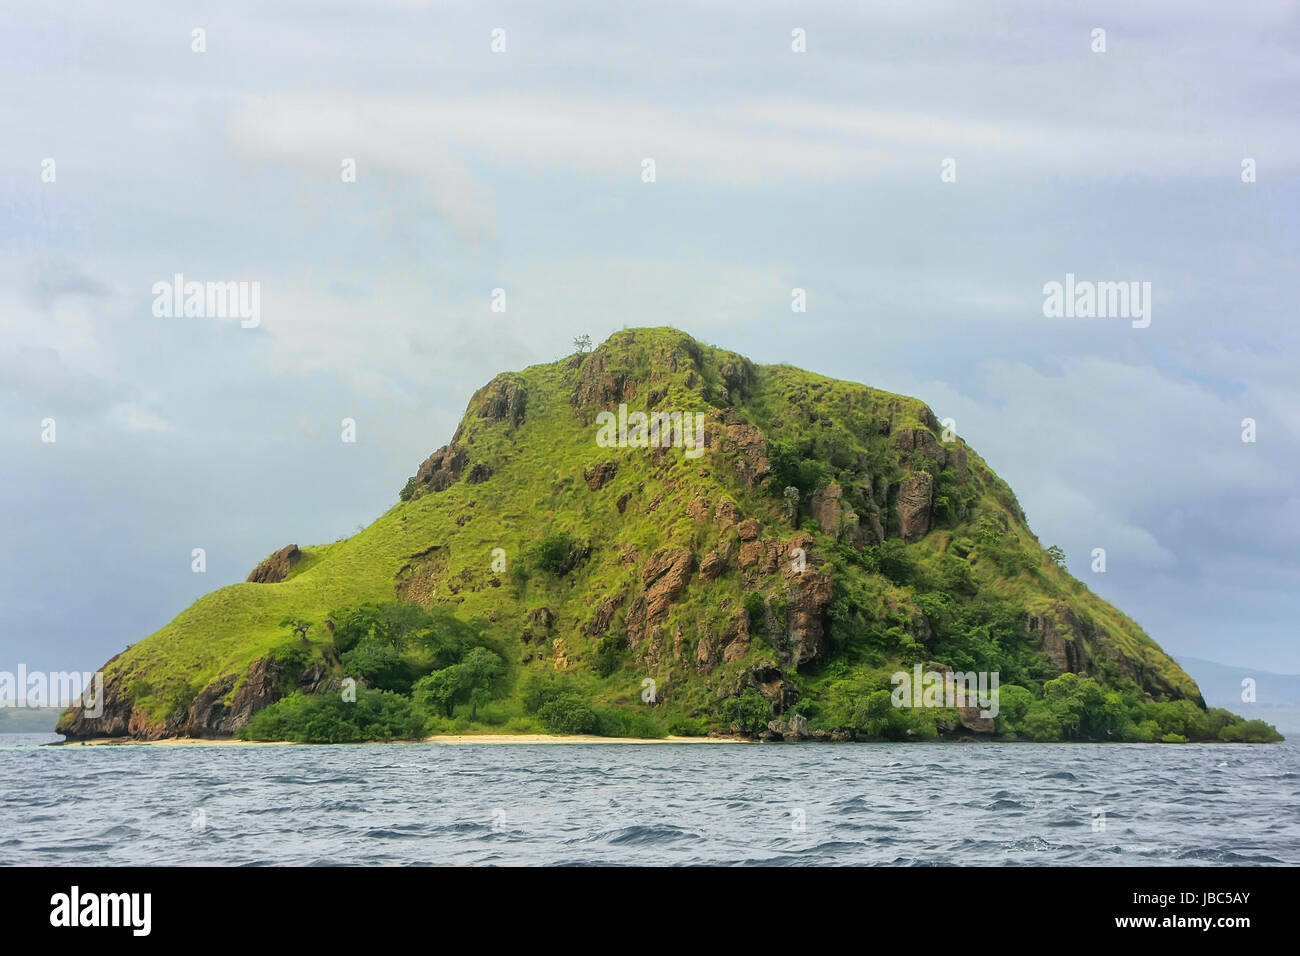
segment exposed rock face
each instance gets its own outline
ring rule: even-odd
[[[699,574],[703,581],[712,581],[724,571],[726,566],[726,560],[717,550],[710,550],[701,562]]]
[[[729,498],[724,497],[718,502],[714,514],[714,520],[718,527],[719,531],[725,531],[742,520],[742,515],[736,503]]]
[[[1087,673],[1089,659],[1086,648],[1082,624],[1069,606],[1062,603],[1054,606],[1051,613],[1041,615],[1025,614],[1025,629],[1047,655],[1060,674],[1068,672]]]
[[[688,549],[660,549],[649,558],[642,572],[642,591],[629,606],[626,619],[629,645],[651,666],[656,666],[662,658],[663,644],[662,625],[676,600],[686,589],[694,563],[694,557]]]
[[[274,553],[260,564],[251,572],[246,580],[251,583],[279,583],[286,579],[292,567],[301,557],[301,553],[297,545],[291,544]]]
[[[689,550],[661,549],[652,555],[643,571],[643,583],[645,590],[647,620],[651,623],[657,623],[665,618],[671,605],[686,588],[692,568],[693,556]]]
[[[1199,692],[1194,695],[1183,695],[1159,673],[1155,667],[1151,666],[1144,660],[1117,654],[1112,649],[1105,656],[1115,664],[1120,672],[1152,695],[1186,696],[1201,707],[1206,706],[1203,697]]]
[[[252,662],[228,706],[222,702],[234,687],[235,679],[229,676],[204,689],[196,698],[189,715],[189,735],[199,737],[228,736],[246,725],[252,716],[281,697],[281,671],[273,658],[263,658]]]
[[[737,527],[737,532],[741,540],[745,542],[753,541],[758,537],[760,529],[759,523],[753,519],[748,519],[741,522]]]
[[[770,468],[767,445],[760,430],[754,426],[745,424],[735,424],[727,426],[725,439],[721,444],[721,450],[732,462],[738,476],[746,485],[752,488],[768,475]]]
[[[100,738],[131,737],[144,740],[152,740],[175,736],[211,737],[228,737],[246,725],[253,715],[281,697],[281,674],[273,658],[254,660],[241,683],[234,675],[227,675],[215,681],[198,694],[188,712],[176,712],[161,720],[151,720],[143,710],[135,706],[124,680],[115,676],[105,680],[105,708],[99,718],[90,717],[81,706],[70,709],[60,722],[59,732],[74,740]],[[318,693],[328,685],[329,677],[324,668],[311,668],[303,675],[301,685],[306,692]],[[225,703],[233,690],[233,699]]]
[[[994,733],[996,728],[995,719],[991,717],[982,717],[978,706],[957,707],[960,724],[965,728],[975,733]]]
[[[572,401],[574,408],[584,413],[584,420],[592,421],[597,411],[611,409],[635,395],[637,384],[634,380],[629,380],[627,373],[621,370],[613,371],[609,369],[607,356],[604,350],[598,349],[583,361]]]
[[[400,569],[395,577],[394,590],[397,599],[428,606],[437,595],[440,580],[446,567],[448,556],[446,549],[435,546],[409,556],[408,562]]]
[[[478,484],[488,480],[493,473],[491,468],[482,462],[478,462],[471,466],[466,476],[466,480],[467,484]]]
[[[869,546],[879,544],[885,540],[885,531],[881,521],[879,512],[874,506],[866,515],[865,521],[860,521],[859,525],[863,545]]]
[[[935,437],[929,430],[918,428],[902,428],[895,433],[895,446],[903,463],[909,465],[919,458],[928,458],[941,465],[945,462],[944,450]]]
[[[423,488],[433,492],[440,492],[451,486],[462,474],[468,462],[468,456],[465,450],[452,444],[441,448],[432,454],[420,467],[415,477],[417,488]]]
[[[556,619],[554,613],[547,607],[539,607],[530,611],[528,617],[529,623],[548,631],[554,624]]]
[[[478,392],[472,400],[481,402],[479,416],[491,422],[506,421],[511,429],[518,427],[526,419],[527,393],[518,381],[508,378],[499,377]]]
[[[1025,613],[1024,624],[1027,634],[1046,654],[1059,674],[1068,673],[1088,674],[1097,671],[1091,648],[1094,639],[1105,648],[1110,646],[1110,636],[1102,629],[1093,634],[1067,603],[1057,602],[1048,612],[1040,614]],[[1101,658],[1112,662],[1122,674],[1153,695],[1184,696],[1181,692],[1141,659],[1103,650]],[[1188,696],[1200,706],[1205,705],[1200,693]]]
[[[553,642],[553,665],[556,670],[567,670],[570,666],[570,661],[568,649],[564,637],[556,637]]]
[[[617,471],[617,463],[611,460],[607,460],[588,466],[584,469],[584,479],[592,491],[597,491],[614,478]]]
[[[798,691],[785,680],[785,675],[779,668],[769,665],[761,665],[756,667],[748,674],[745,683],[755,689],[770,702],[778,713],[782,713],[797,702],[799,698]]]
[[[748,616],[742,612],[732,620],[723,638],[723,662],[729,663],[742,658],[750,651],[750,637]]]
[[[738,566],[743,569],[749,569],[757,567],[765,554],[765,548],[763,542],[756,540],[749,540],[741,543],[738,555]]]
[[[955,442],[946,446],[947,464],[952,470],[959,484],[965,484],[969,474],[967,451],[965,444],[960,442]]]
[[[787,600],[787,624],[785,638],[787,649],[792,663],[796,666],[813,660],[825,654],[829,648],[826,630],[828,610],[832,599],[832,580],[829,574],[814,572],[805,572],[789,590]]]
[[[899,522],[900,536],[908,543],[920,540],[930,529],[933,492],[933,479],[928,473],[918,472],[902,480],[900,486],[897,501],[897,511]]]
[[[213,737],[231,733],[230,708],[223,701],[234,688],[237,678],[233,675],[227,675],[202,690],[196,697],[190,712],[190,734],[196,737]]]
[[[832,482],[814,493],[811,506],[812,515],[819,525],[823,533],[833,538],[838,537],[844,511],[841,503],[842,489],[840,485]]]
[[[607,632],[614,617],[623,602],[622,594],[604,600],[597,606],[595,616],[583,626],[582,631],[588,636],[598,636],[603,635]]]
[[[719,370],[727,390],[727,400],[734,403],[743,400],[751,391],[755,377],[755,368],[748,360],[742,359],[724,361]]]
[[[133,709],[132,701],[126,691],[126,679],[116,673],[105,676],[103,710],[98,718],[88,716],[81,705],[73,706],[61,716],[57,726],[58,732],[64,734],[70,739],[88,739],[100,737],[118,737],[127,735],[132,721]],[[111,664],[119,658],[119,654],[107,663]]]
[[[806,718],[801,714],[793,714],[786,720],[774,720],[769,722],[768,729],[775,739],[780,739],[786,741],[796,741],[809,739],[811,735]]]
[[[708,672],[716,663],[716,648],[712,634],[705,632],[700,636],[695,648],[695,661],[697,668],[702,672]]]

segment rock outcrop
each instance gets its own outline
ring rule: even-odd
[[[293,566],[301,557],[301,552],[297,545],[291,544],[274,553],[257,566],[249,575],[246,580],[250,583],[279,583],[287,578]]]
[[[900,535],[905,542],[914,542],[924,537],[930,531],[933,496],[933,479],[928,473],[918,472],[903,480],[900,485],[897,501],[897,511]]]
[[[617,463],[611,460],[606,460],[587,466],[584,472],[584,479],[591,490],[597,491],[614,478],[617,472]]]
[[[448,445],[437,450],[421,465],[416,474],[415,481],[417,488],[433,492],[444,491],[457,481],[466,468],[468,461],[468,454],[464,449],[453,445]]]
[[[511,429],[516,428],[525,421],[527,406],[527,392],[519,382],[509,377],[499,377],[476,393],[470,404],[479,404],[479,416],[489,422],[506,422]]]

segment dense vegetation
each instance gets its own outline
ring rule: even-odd
[[[1203,710],[1189,700],[1147,701],[1134,691],[1108,691],[1094,679],[1069,673],[1043,683],[1041,696],[1013,683],[999,686],[996,732],[1004,739],[1045,742],[1074,741],[1185,743],[1189,741],[1268,742],[1282,739],[1273,728],[1261,720],[1248,721],[1223,709]],[[934,739],[958,723],[955,709],[898,707],[892,705],[889,674],[881,672],[873,676],[861,675],[830,680],[819,704],[795,705],[813,722],[866,739]]]
[[[593,683],[576,675],[546,672],[510,677],[502,657],[479,632],[445,612],[393,602],[342,609],[329,615],[335,640],[320,649],[321,661],[337,661],[336,672],[357,682],[314,695],[293,693],[255,715],[239,735],[243,739],[329,743],[420,738],[440,733],[463,733],[477,727],[506,731],[654,738],[736,728],[745,735],[761,735],[777,715],[770,702],[753,688],[725,699],[711,720],[595,705]],[[1067,673],[1030,688],[1011,683],[1000,686],[997,733],[1006,740],[1058,741],[1186,742],[1200,740],[1258,743],[1281,739],[1264,721],[1247,721],[1222,709],[1203,710],[1189,700],[1149,701],[1132,691],[1108,690],[1091,677]],[[850,734],[854,739],[931,740],[959,725],[955,709],[895,707],[889,669],[852,669],[838,662],[825,669],[817,695],[804,698],[784,714],[805,716],[813,727]],[[281,662],[300,672],[310,661],[301,648],[282,652]]]

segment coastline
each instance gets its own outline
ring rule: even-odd
[[[622,738],[585,735],[510,734],[465,734],[461,735],[439,735],[417,740],[381,741],[356,741],[347,745],[368,745],[372,744],[395,745],[427,744],[448,745],[489,744],[631,744],[636,745],[659,744],[749,744],[756,742],[738,737],[696,737],[670,736],[662,738]],[[230,738],[163,738],[155,740],[144,740],[126,737],[79,740],[65,740],[44,745],[55,747],[102,746],[239,747],[289,746],[328,746],[324,744],[302,743],[291,741],[247,741]]]

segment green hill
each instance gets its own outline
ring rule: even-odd
[[[989,733],[1038,739],[1252,738],[1269,736],[1222,711],[1206,712],[1196,685],[1137,625],[1060,568],[1030,531],[1012,490],[920,401],[782,366],[760,366],[672,329],[618,332],[593,352],[499,376],[475,393],[450,444],[434,453],[402,489],[399,502],[364,531],[334,544],[279,550],[242,582],[214,592],[105,665],[107,709],[97,720],[70,709],[59,726],[69,736],[244,736],[316,740],[376,739],[444,732],[584,731],[623,736],[714,733],[839,739]],[[924,670],[997,672],[1003,692],[996,719],[965,709],[890,706],[891,674]],[[702,413],[704,446],[640,447],[634,420],[627,448],[608,422],[623,411]]]

